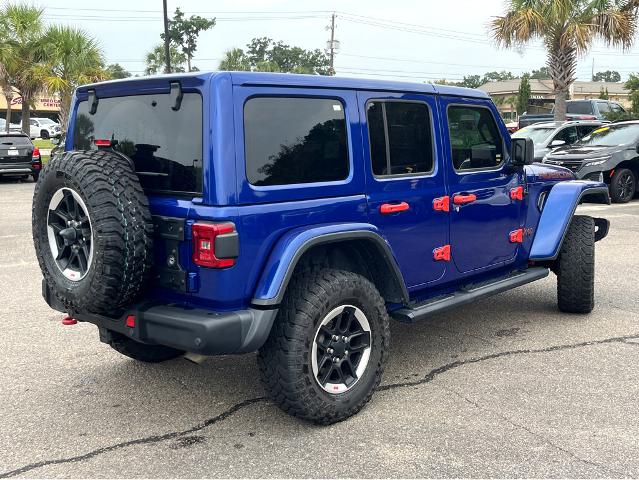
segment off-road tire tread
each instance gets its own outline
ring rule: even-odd
[[[269,337],[259,352],[258,359],[262,382],[268,394],[281,409],[292,415],[318,424],[327,425],[343,420],[357,413],[368,403],[380,382],[389,353],[390,337],[389,320],[384,301],[374,285],[366,278],[353,272],[322,268],[314,268],[299,273],[291,280]],[[308,373],[310,366],[305,365],[310,346],[307,339],[310,329],[315,330],[314,324],[321,312],[325,312],[336,299],[343,298],[343,291],[353,286],[361,292],[361,300],[373,309],[379,320],[375,325],[379,332],[381,352],[376,365],[369,365],[366,369],[375,368],[373,385],[356,404],[346,408],[338,403],[328,401],[316,385],[312,373]],[[347,395],[355,390],[356,386],[345,394]],[[374,353],[372,352],[369,361],[373,361]]]
[[[128,357],[142,362],[151,363],[157,363],[162,362],[176,358],[184,354],[184,352],[165,346],[144,344],[136,341],[116,332],[112,332],[109,345],[118,352]]]
[[[148,201],[130,161],[125,157],[109,151],[70,151],[57,156],[45,165],[36,184],[32,211],[34,244],[39,263],[50,289],[69,311],[85,311],[101,314],[113,314],[131,304],[147,282],[152,264],[153,224]],[[46,262],[43,256],[49,253],[48,239],[38,227],[46,221],[46,215],[37,209],[37,201],[48,176],[65,176],[65,182],[81,194],[91,213],[94,248],[93,262],[89,269],[97,269],[89,289],[82,296],[75,295],[57,285],[53,277],[62,273]]]
[[[572,313],[590,313],[594,307],[595,239],[594,241],[595,225],[592,217],[575,215],[570,224],[564,240],[554,269],[557,275],[557,288],[558,306],[561,311]]]

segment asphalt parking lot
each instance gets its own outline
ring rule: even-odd
[[[380,389],[366,409],[352,419],[329,427],[315,427],[285,415],[263,396],[254,355],[211,358],[200,367],[180,359],[157,365],[140,364],[121,356],[100,342],[93,325],[61,326],[62,315],[49,309],[40,296],[41,278],[32,245],[30,210],[34,184],[0,180],[0,384],[0,477],[422,477],[639,477],[639,252],[639,201],[619,206],[588,206],[582,211],[611,219],[611,233],[597,248],[597,307],[590,316],[561,315],[556,308],[556,279],[551,277],[416,325],[393,324],[391,358]]]

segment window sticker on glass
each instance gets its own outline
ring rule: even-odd
[[[342,106],[339,104],[334,104],[333,106],[333,110],[336,111],[340,111],[342,110]]]
[[[610,127],[604,127],[600,128],[592,132],[594,134],[598,133],[603,132],[610,129]]]

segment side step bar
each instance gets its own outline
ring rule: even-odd
[[[426,318],[433,314],[442,312],[490,296],[548,277],[549,269],[541,267],[527,268],[527,270],[490,283],[468,287],[443,298],[439,297],[426,303],[419,304],[411,308],[402,308],[391,313],[391,316],[396,320],[407,323],[412,323]]]

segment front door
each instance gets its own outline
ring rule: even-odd
[[[523,173],[512,169],[508,164],[509,154],[506,149],[505,131],[496,120],[497,113],[489,100],[471,100],[449,97],[441,97],[441,108],[446,119],[447,165],[451,203],[450,238],[452,259],[459,273],[464,274],[482,269],[497,268],[514,260],[519,244],[518,231],[521,227],[521,200],[516,197],[523,192],[517,187],[523,187]]]
[[[442,279],[446,271],[447,261],[434,258],[434,251],[448,243],[448,228],[449,216],[444,205],[436,200],[446,196],[445,180],[441,160],[441,133],[439,125],[437,103],[433,96],[424,94],[397,94],[377,92],[358,92],[358,98],[364,141],[369,216],[371,223],[378,227],[382,236],[390,243],[409,290],[416,291],[422,286]]]

